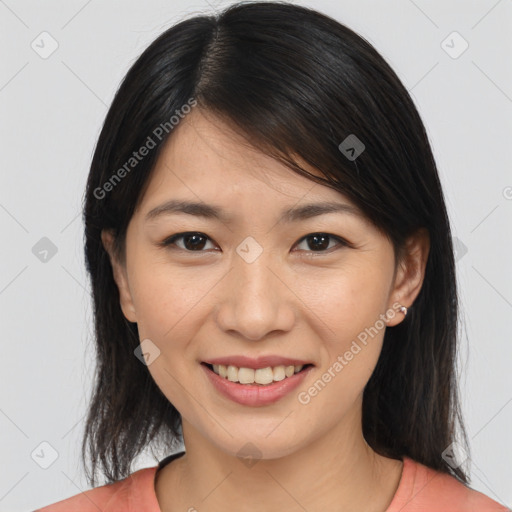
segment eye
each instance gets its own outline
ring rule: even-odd
[[[165,247],[174,246],[188,252],[204,252],[207,244],[211,239],[203,233],[199,232],[187,232],[175,234],[162,241],[159,245]],[[326,252],[336,246],[352,246],[349,242],[337,236],[326,233],[312,233],[304,237],[300,240],[298,245],[305,242],[306,248],[301,250],[308,252]],[[334,240],[338,244],[331,245]]]
[[[202,233],[198,232],[188,232],[184,233],[180,233],[167,238],[160,245],[166,247],[174,245],[181,249],[185,250],[189,252],[203,252],[204,247],[207,240],[210,240],[208,236]],[[183,245],[175,243],[179,240],[183,240]]]
[[[338,241],[337,245],[342,246],[349,246],[350,244],[346,241],[339,237],[326,233],[312,233],[302,238],[299,242],[299,244],[305,242],[306,248],[305,250],[311,252],[325,252],[333,247],[329,241]]]

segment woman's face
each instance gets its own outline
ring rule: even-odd
[[[225,452],[236,456],[249,442],[263,459],[280,457],[304,447],[339,429],[360,429],[362,394],[379,357],[387,318],[388,327],[403,320],[396,301],[409,306],[415,288],[400,265],[396,272],[393,245],[342,194],[298,175],[267,156],[247,147],[228,127],[196,110],[182,121],[161,154],[145,194],[127,229],[125,267],[114,263],[123,312],[130,321],[137,322],[148,369],[159,388],[182,415],[185,433],[194,432]],[[171,208],[170,202],[197,203],[197,207]],[[216,375],[206,364],[216,362],[215,371],[229,376]],[[327,203],[339,206],[325,211]],[[304,370],[292,374],[300,364]]]

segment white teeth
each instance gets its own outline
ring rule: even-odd
[[[285,375],[285,367],[281,365],[282,366],[278,366],[273,369],[273,380],[275,381],[279,381],[283,380],[286,376]]]
[[[242,384],[251,384],[256,383],[262,385],[267,385],[273,382],[281,381],[297,373],[303,369],[303,365],[291,365],[287,366],[281,365],[274,367],[270,367],[254,369],[244,367],[240,368],[231,365],[227,366],[223,365],[212,365],[215,373],[233,382],[238,382]]]
[[[273,380],[273,371],[271,367],[266,367],[268,368],[263,368],[255,370],[255,381],[256,383],[264,385],[269,384],[274,381]]]
[[[227,379],[233,382],[238,382],[238,368],[234,367],[236,366],[229,365],[227,368]]]
[[[288,377],[292,376],[294,373],[294,366],[286,366],[285,369],[285,376]]]
[[[255,371],[254,369],[246,368],[240,368],[238,371],[238,381],[242,384],[250,384],[254,383],[255,377]]]

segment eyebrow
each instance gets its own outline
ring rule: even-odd
[[[207,219],[211,219],[218,220],[227,224],[232,221],[232,216],[227,214],[222,208],[202,202],[198,202],[182,200],[170,200],[158,206],[148,212],[145,217],[145,222],[152,220],[165,215],[180,214],[186,214]],[[348,204],[335,202],[322,202],[320,203],[312,203],[283,210],[278,221],[280,223],[290,223],[305,220],[322,215],[330,213],[344,213],[359,216],[361,215],[358,209]]]

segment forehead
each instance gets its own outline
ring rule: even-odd
[[[210,202],[211,199],[230,205],[234,209],[242,207],[247,201],[265,203],[268,207],[274,204],[293,204],[300,200],[316,201],[321,200],[328,201],[341,200],[350,203],[342,194],[296,173],[270,156],[253,147],[233,128],[218,118],[208,113],[196,109],[182,120],[165,144],[160,154],[141,205],[143,211],[156,202],[170,199],[175,196],[192,200]],[[296,162],[313,174],[321,176],[319,171],[299,160]]]

